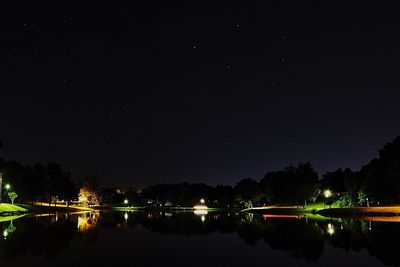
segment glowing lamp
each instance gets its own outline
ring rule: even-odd
[[[332,196],[332,192],[328,189],[323,192],[323,193],[326,199],[327,198],[328,198]]]

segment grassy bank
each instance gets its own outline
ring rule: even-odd
[[[383,216],[381,215],[390,216],[396,216],[400,215],[400,205],[393,205],[393,206],[371,207],[365,207],[343,208],[336,208],[319,210],[318,213],[324,216],[334,217],[353,216]]]
[[[26,213],[28,210],[25,208],[20,206],[14,205],[7,203],[1,203],[0,206],[0,216],[4,216],[18,214]]]
[[[305,208],[301,206],[296,205],[292,203],[276,204],[276,205],[261,207],[255,207],[242,210],[244,212],[268,213],[273,214],[308,214],[315,213],[319,211],[330,207],[325,205],[324,206],[324,202],[317,202],[313,203],[309,203]],[[330,206],[333,210],[333,208],[337,208],[339,207],[335,204],[334,204]]]
[[[25,204],[21,204],[20,206],[33,213],[41,213],[68,212],[87,211],[91,211],[94,209],[90,208],[89,208],[74,206],[58,205],[57,206],[39,205]]]
[[[9,212],[25,212],[28,210],[20,206],[14,205],[7,203],[1,203],[0,206],[0,213]]]

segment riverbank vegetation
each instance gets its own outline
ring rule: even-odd
[[[280,170],[267,172],[261,179],[245,178],[237,182],[234,186],[228,185],[222,185],[212,186],[200,183],[157,184],[140,189],[102,188],[93,177],[76,178],[66,171],[58,163],[38,164],[27,166],[15,161],[7,161],[0,158],[0,169],[3,180],[3,192],[1,196],[1,202],[32,203],[46,203],[50,206],[63,205],[67,207],[71,204],[89,207],[96,206],[110,207],[117,206],[122,208],[135,207],[179,208],[192,207],[202,199],[208,208],[241,209],[252,209],[257,206],[267,208],[283,206],[290,206],[307,211],[319,210],[327,207],[332,208],[338,207],[343,208],[379,206],[400,203],[400,136],[380,149],[377,158],[373,159],[357,172],[347,168],[339,169],[326,173],[321,176],[317,173],[311,163],[292,164]]]

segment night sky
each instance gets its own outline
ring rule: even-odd
[[[254,1],[247,1],[90,1],[4,1],[0,7],[0,87],[1,93],[0,116],[0,138],[4,144],[1,157],[18,160],[26,164],[57,161],[76,178],[88,174],[94,176],[105,186],[138,187],[160,182],[204,182],[212,184],[232,184],[245,177],[261,178],[265,172],[279,169],[289,164],[310,161],[320,174],[341,167],[350,167],[357,170],[378,154],[377,150],[400,133],[400,19],[397,7],[392,4],[345,1],[346,5],[316,1]]]

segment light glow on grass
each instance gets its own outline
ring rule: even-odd
[[[209,208],[205,205],[197,205],[193,207],[193,209],[198,210],[206,210]]]

